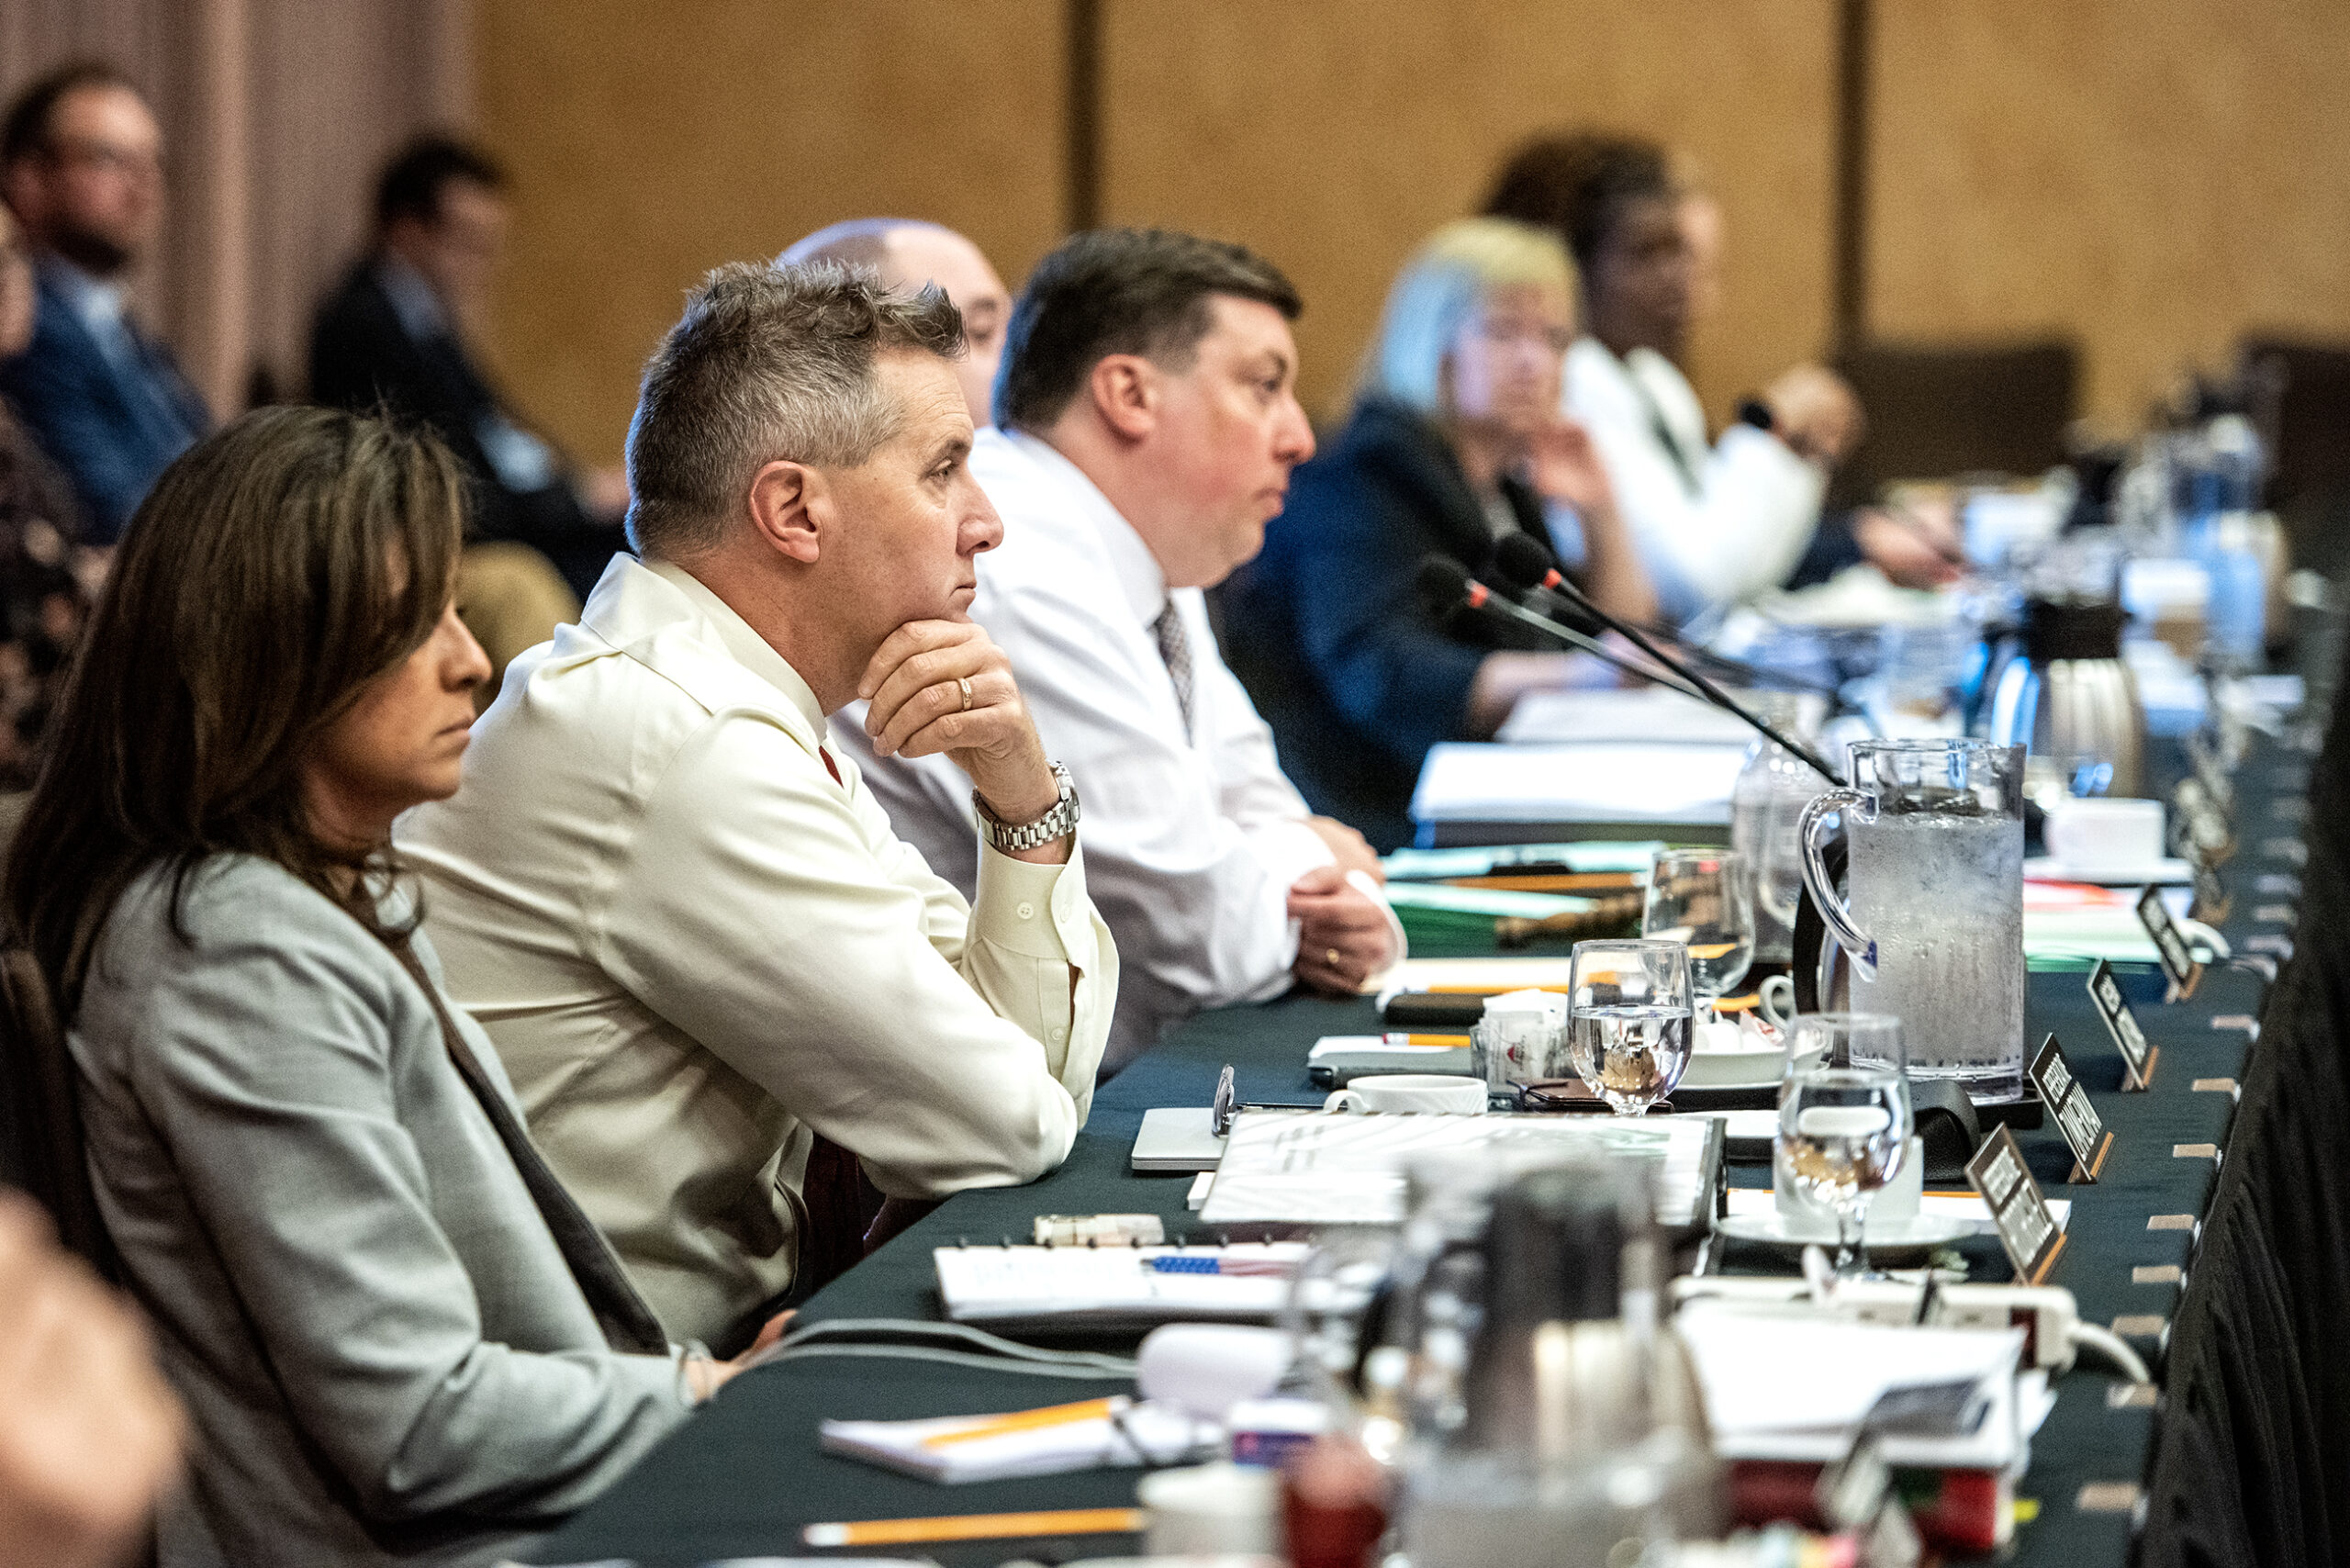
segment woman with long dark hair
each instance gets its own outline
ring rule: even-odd
[[[252,414],[182,455],[159,479],[121,543],[6,872],[10,939],[29,947],[62,1011],[97,1210],[125,1280],[147,1310],[196,1433],[190,1484],[158,1526],[162,1563],[487,1562],[613,1481],[733,1369],[672,1348],[605,1245],[537,1157],[487,1037],[451,1003],[388,846],[395,815],[455,790],[485,658],[451,608],[464,480],[436,441],[345,412],[281,408]]]

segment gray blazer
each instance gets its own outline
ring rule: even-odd
[[[675,1361],[612,1353],[498,1134],[452,1063],[430,1002],[394,955],[332,904],[273,862],[219,856],[189,878],[181,937],[171,927],[169,874],[149,872],[111,913],[69,1042],[80,1070],[90,1170],[102,1212],[196,1430],[190,1484],[161,1525],[163,1567],[493,1562],[597,1495],[686,1416]],[[512,1099],[487,1038],[453,1005],[477,1057]],[[416,951],[437,986],[440,965],[420,933]]]

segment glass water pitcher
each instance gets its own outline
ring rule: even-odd
[[[1850,746],[1850,787],[1825,791],[1806,808],[1802,820],[1805,880],[1828,928],[1851,961],[1851,1008],[1900,1017],[1908,1041],[1908,1070],[1913,1077],[1955,1079],[1978,1103],[2014,1100],[2022,1093],[2026,970],[2022,942],[2022,896],[2024,748],[1976,740],[1935,738],[1859,742]],[[1820,853],[1830,816],[1841,816],[1849,845],[1849,904],[1832,888]]]

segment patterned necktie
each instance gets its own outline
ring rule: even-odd
[[[1159,652],[1170,677],[1188,741],[1192,735],[1193,696],[1192,666],[1186,631],[1175,603],[1169,599],[1153,623]]]

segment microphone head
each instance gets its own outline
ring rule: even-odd
[[[1525,588],[1550,586],[1550,576],[1557,568],[1556,559],[1551,551],[1532,536],[1521,531],[1505,534],[1495,544],[1493,559],[1496,571],[1515,588]]]
[[[1472,601],[1473,589],[1477,588],[1466,568],[1458,560],[1438,554],[1431,554],[1424,558],[1418,569],[1416,586],[1421,603],[1433,614],[1440,617]]]

